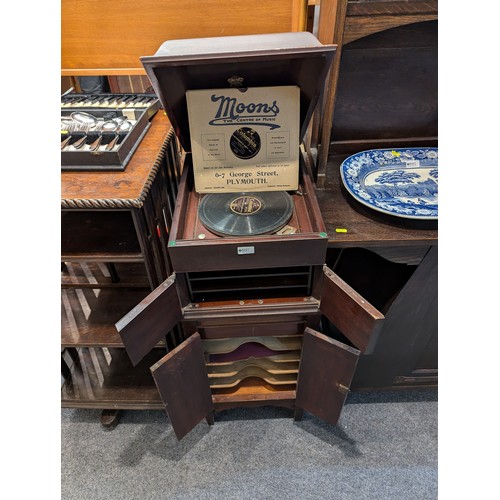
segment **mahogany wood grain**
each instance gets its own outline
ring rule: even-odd
[[[206,353],[211,354],[229,353],[235,350],[243,344],[248,342],[261,344],[266,347],[275,351],[297,350],[301,348],[302,342],[302,335],[297,335],[293,336],[273,337],[261,337],[257,336],[247,337],[203,340],[203,348]]]
[[[185,167],[180,184],[169,242],[169,254],[176,272],[218,271],[229,269],[260,269],[264,268],[309,265],[322,265],[326,250],[326,240],[320,210],[316,200],[314,187],[308,170],[302,157],[299,179],[299,192],[292,195],[294,206],[294,213],[289,224],[297,228],[296,234],[276,235],[262,235],[250,237],[220,237],[213,234],[204,227],[198,219],[198,206],[202,198],[194,189],[190,154],[186,160]],[[254,246],[254,254],[238,255],[237,250],[241,246]],[[288,252],[281,251],[285,243]],[[200,240],[199,234],[205,235]]]
[[[206,240],[203,246],[194,241],[185,241],[170,247],[170,253],[174,268],[179,272],[211,271],[232,269],[258,269],[285,266],[317,265],[323,262],[327,244],[327,238],[318,235],[302,235],[300,239],[292,237],[295,235],[271,236],[253,236],[251,242],[244,243],[242,239],[228,237],[220,240]],[[237,250],[239,246],[254,246],[255,254],[238,255]],[[287,248],[287,252],[282,251],[283,247]]]
[[[291,360],[292,356],[288,353],[275,355],[267,357],[257,358],[252,357],[232,362],[220,362],[216,363],[212,362],[206,364],[209,378],[215,380],[222,377],[233,376],[237,375],[244,368],[251,366],[258,366],[271,374],[289,374],[298,373],[299,362],[299,358]]]
[[[325,276],[320,307],[321,311],[361,352],[369,354],[374,348],[384,320],[384,315],[368,302],[342,279],[325,266]]]
[[[134,366],[182,319],[182,315],[175,283],[175,275],[172,275],[118,321],[115,326],[121,337],[128,354]]]
[[[144,255],[141,253],[131,253],[119,254],[112,252],[93,251],[95,252],[75,253],[61,253],[61,261],[66,262],[102,262],[125,263],[140,263],[144,262]]]
[[[213,394],[213,400],[216,411],[233,408],[242,407],[276,406],[290,408],[295,408],[295,400],[296,390],[281,390],[270,393],[265,393],[258,386],[253,394]]]
[[[254,322],[267,321],[273,321],[281,316],[284,320],[297,321],[303,321],[311,315],[315,315],[318,311],[319,301],[310,297],[297,298],[265,299],[261,301],[257,300],[233,301],[226,301],[194,304],[190,304],[183,309],[183,315],[185,320],[194,321],[203,321],[202,325],[233,325],[243,321],[248,321],[250,317]],[[240,318],[236,322],[235,318]]]
[[[260,405],[268,404],[272,404],[272,401],[294,399],[295,395],[296,383],[278,386],[272,385],[261,379],[256,377],[251,377],[242,381],[237,387],[225,389],[212,389],[212,399],[214,404],[221,403],[253,402],[254,403],[260,402]]]
[[[214,411],[206,367],[204,361],[202,342],[199,335],[195,333],[176,348],[150,368],[176,436],[180,440],[196,425]]]
[[[165,40],[192,38],[265,33],[276,33],[306,30],[307,0],[257,0],[250,2],[243,0],[164,0],[160,2],[152,0],[109,0],[102,2],[91,0],[63,0],[61,6],[61,40],[62,54],[61,59],[62,75],[145,75],[139,57],[153,54]]]
[[[281,336],[301,334],[305,328],[306,320],[298,321],[290,321],[288,314],[287,316],[267,317],[265,322],[254,321],[254,317],[251,322],[245,321],[241,323],[233,323],[229,325],[219,324],[208,325],[198,322],[198,327],[197,329],[203,339],[216,339],[232,337],[250,337],[255,335],[264,336]]]
[[[170,124],[164,112],[160,109],[152,120],[150,128],[123,172],[61,172],[61,200],[70,204],[78,200],[120,200],[133,201],[140,205],[149,187],[148,177],[155,161],[158,156],[170,130]]]
[[[244,379],[251,377],[259,378],[273,386],[290,385],[296,384],[297,378],[297,369],[295,372],[277,373],[268,372],[267,368],[261,366],[260,361],[256,364],[248,364],[244,367],[240,369],[237,373],[219,377],[209,377],[210,389],[227,389],[237,387]]]
[[[78,290],[72,289],[64,289],[61,293],[61,347],[82,346],[123,347],[123,342],[115,327],[115,323],[147,295],[148,290],[121,289],[101,289],[96,297],[93,289]]]
[[[304,340],[300,364],[297,388],[296,406],[334,425],[338,422],[351,382],[359,356],[359,351],[311,329],[305,329]]]

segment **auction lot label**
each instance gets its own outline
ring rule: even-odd
[[[285,191],[298,189],[300,110],[300,89],[296,86],[279,86],[250,88],[242,90],[233,88],[226,89],[196,90],[186,92],[190,130],[195,183],[195,190],[200,193],[253,191]]]

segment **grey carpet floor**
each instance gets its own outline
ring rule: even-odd
[[[290,410],[271,407],[227,410],[217,414],[214,427],[202,422],[181,441],[177,441],[165,413],[160,411],[125,411],[115,430],[104,430],[99,423],[100,410],[62,410],[62,441],[61,476],[63,500],[84,499],[89,500],[112,499],[122,500],[171,499],[362,499],[427,500],[437,498],[437,391],[427,390],[401,393],[350,393],[338,426],[332,426],[307,413],[301,422],[294,422]]]

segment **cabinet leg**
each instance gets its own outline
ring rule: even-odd
[[[303,417],[304,411],[302,408],[295,408],[294,413],[294,421],[301,421]]]
[[[118,283],[120,280],[119,276],[116,270],[114,263],[106,263],[106,267],[107,267],[110,274],[111,279],[112,283]]]
[[[114,409],[106,409],[101,412],[100,422],[103,427],[110,430],[116,427],[120,419],[122,411]]]
[[[209,426],[210,425],[214,425],[214,412],[210,412],[206,417],[206,420]]]

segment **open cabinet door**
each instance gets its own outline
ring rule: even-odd
[[[121,337],[128,355],[133,365],[136,366],[146,354],[150,352],[155,346],[182,318],[182,313],[175,283],[175,274],[173,274],[146,297],[127,314],[114,325]]]
[[[354,373],[361,352],[307,327],[304,332],[296,395],[296,407],[303,409],[316,416],[334,425],[338,422]]]
[[[208,376],[204,358],[204,354],[200,335],[196,332],[185,341],[151,367],[151,371],[175,433],[179,440],[192,430],[199,422],[214,411]]]
[[[369,354],[373,351],[385,318],[383,314],[368,302],[357,292],[325,265],[324,267],[324,276],[320,307],[321,312],[364,354]]]

